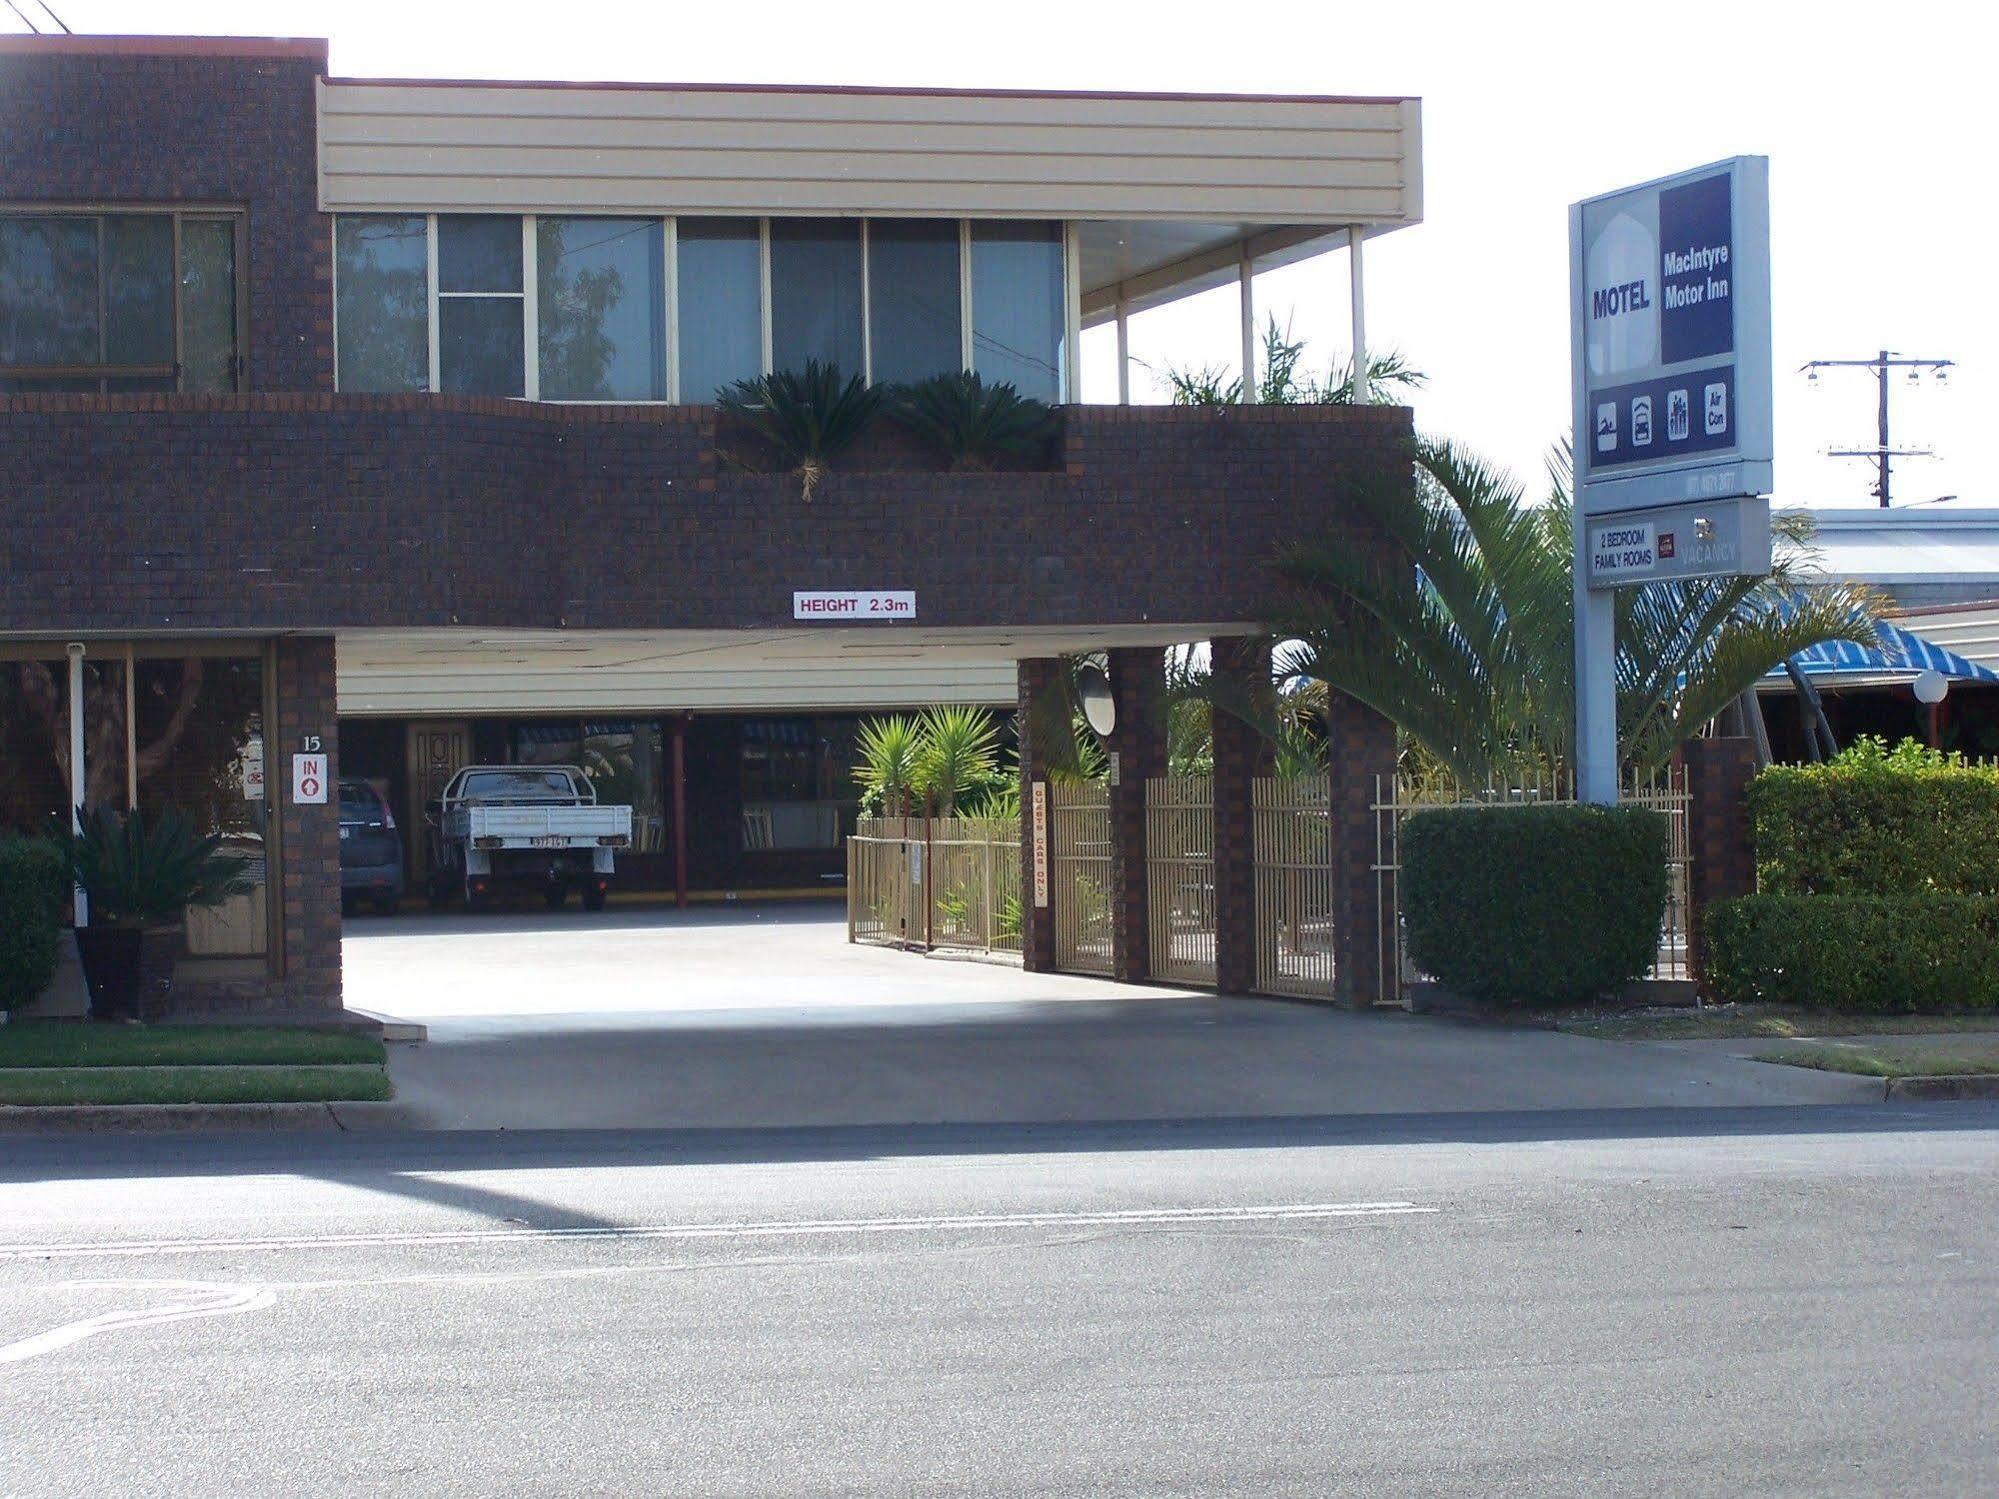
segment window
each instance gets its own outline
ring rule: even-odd
[[[664,400],[667,395],[665,350],[663,225],[659,220],[543,217],[536,223],[539,396],[551,400]]]
[[[750,719],[742,722],[740,755],[744,848],[752,851],[838,849],[843,828],[850,826],[858,797],[851,773],[858,720],[851,718],[805,718]]]
[[[427,222],[424,216],[341,216],[336,226],[337,328],[337,385],[343,391],[370,392],[424,391],[430,386],[428,337],[429,301]]]
[[[0,391],[66,390],[96,392],[234,390],[239,376],[236,216],[159,210],[112,214],[0,214]]]
[[[963,368],[960,286],[960,226],[956,220],[877,220],[868,225],[869,303],[872,375],[875,382],[904,383]]]
[[[523,259],[521,220],[515,217],[450,215],[438,218],[438,389],[448,393],[517,397],[525,395]]]
[[[676,225],[679,356],[678,399],[689,404],[713,403],[718,391],[739,380],[756,378],[763,370],[761,233],[754,219],[682,219]]]
[[[1063,235],[1060,223],[985,222],[972,224],[973,369],[989,383],[1011,382],[1021,395],[1053,403],[1061,398],[1062,351],[1066,330],[1066,312]]]
[[[802,370],[810,359],[838,366],[844,375],[859,376],[864,368],[860,223],[855,219],[773,220],[770,225],[770,283],[773,369]]]

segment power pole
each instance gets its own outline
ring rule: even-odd
[[[1829,450],[1827,456],[1868,458],[1877,462],[1878,476],[1875,492],[1882,508],[1890,507],[1891,460],[1898,457],[1934,456],[1933,449],[1894,449],[1890,443],[1889,376],[1892,369],[1908,368],[1912,382],[1918,380],[1922,371],[1929,370],[1940,384],[1946,382],[1954,360],[1910,358],[1884,348],[1875,358],[1852,360],[1813,360],[1800,367],[1812,386],[1818,383],[1818,370],[1832,368],[1866,368],[1876,375],[1879,388],[1877,425],[1878,444],[1870,449]]]

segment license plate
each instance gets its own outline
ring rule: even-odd
[[[347,826],[341,826],[339,829],[339,835],[342,840],[350,839],[353,835],[354,829]]]
[[[561,835],[538,835],[531,838],[531,846],[538,848],[564,848],[567,844],[567,839]]]

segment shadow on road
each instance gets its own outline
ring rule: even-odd
[[[1108,1123],[842,1127],[740,1130],[409,1132],[43,1136],[11,1134],[0,1182],[285,1173],[383,1191],[537,1226],[587,1226],[594,1221],[569,1214],[552,1221],[541,1203],[503,1193],[423,1180],[420,1173],[691,1164],[780,1164],[1010,1154],[1148,1152],[1416,1145],[1456,1145],[1951,1132],[1999,1129],[1999,1102],[1892,1105],[1612,1110],[1121,1121]]]

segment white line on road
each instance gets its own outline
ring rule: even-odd
[[[267,1308],[275,1303],[274,1293],[262,1287],[195,1282],[145,1281],[137,1282],[105,1282],[97,1284],[119,1289],[172,1290],[193,1293],[193,1297],[150,1308],[113,1311],[72,1323],[0,1347],[0,1365],[49,1354],[104,1332],[161,1325],[191,1319],[237,1314]]]
[[[232,1253],[259,1250],[407,1247],[630,1239],[679,1241],[1027,1229],[1046,1227],[1139,1227],[1346,1219],[1435,1213],[1439,1209],[1402,1201],[956,1215],[868,1219],[484,1229],[227,1238],[126,1240],[71,1243],[0,1245],[0,1260]]]

